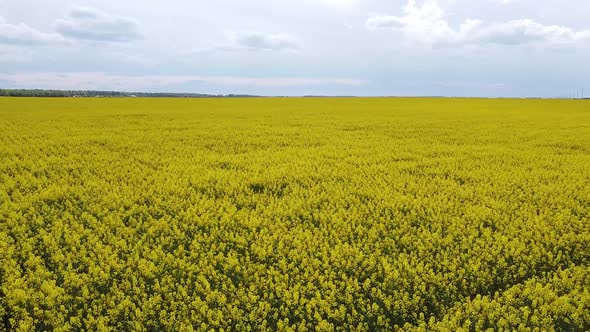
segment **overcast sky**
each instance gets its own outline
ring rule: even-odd
[[[99,0],[0,0],[0,87],[17,88],[90,89],[279,95],[323,94],[340,95],[436,95],[459,96],[534,96],[553,97],[570,96],[585,87],[590,96],[590,0],[246,0]]]

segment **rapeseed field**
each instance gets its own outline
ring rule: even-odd
[[[4,99],[0,99],[0,330],[271,331],[476,331],[487,330],[552,331],[584,331],[590,329],[590,102],[563,100],[422,99],[353,98],[331,99]]]

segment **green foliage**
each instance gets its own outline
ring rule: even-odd
[[[76,97],[80,98],[91,97],[106,97],[110,98],[121,97],[125,98],[134,97],[161,98],[217,98],[221,97],[226,98],[237,98],[254,97],[256,96],[244,95],[237,95],[233,94],[225,95],[213,95],[190,93],[156,93],[134,92],[106,91],[78,90],[53,90],[31,89],[0,89],[0,97]]]
[[[418,99],[205,99],[195,100],[97,99],[1,99],[0,109],[0,330],[198,330],[278,331],[461,330],[549,330],[580,331],[590,330],[590,185],[590,113],[585,101]]]

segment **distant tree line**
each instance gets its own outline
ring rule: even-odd
[[[252,95],[237,94],[219,95],[206,94],[188,93],[160,93],[132,92],[110,91],[78,90],[54,90],[32,89],[0,89],[0,97],[64,97],[79,98],[98,97],[121,98],[139,97],[142,98],[234,98],[257,97]]]

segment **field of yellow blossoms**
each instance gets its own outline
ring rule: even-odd
[[[334,98],[186,99],[1,99],[0,104],[0,330],[261,331],[473,331],[490,330],[549,331],[590,331],[590,101],[548,100]]]

